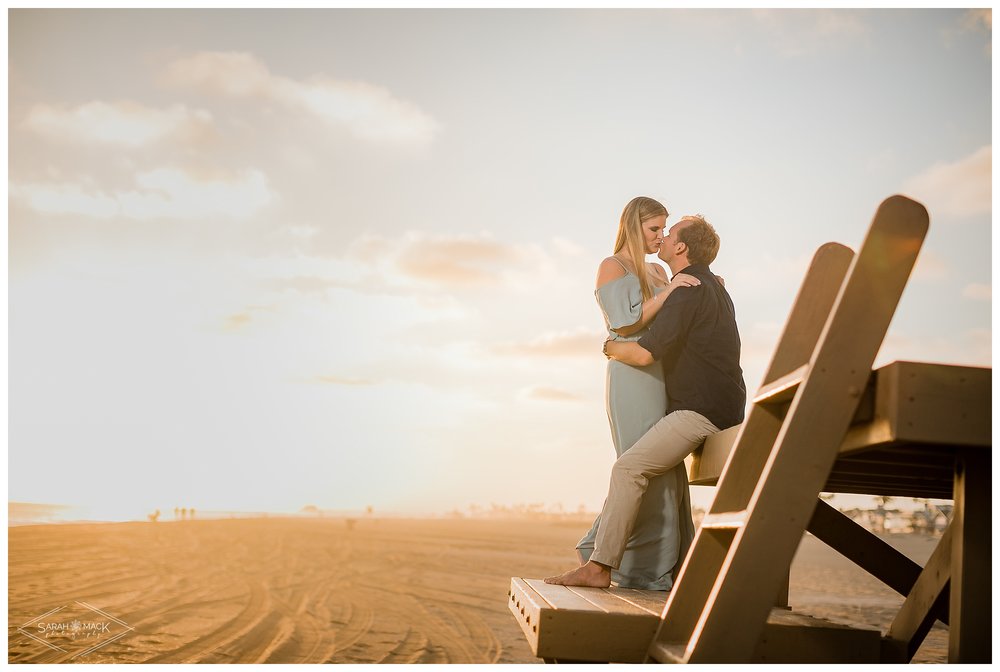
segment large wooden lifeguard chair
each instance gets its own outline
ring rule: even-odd
[[[802,284],[767,371],[743,424],[713,436],[688,460],[691,483],[717,486],[716,494],[669,594],[625,589],[570,588],[517,577],[512,578],[508,604],[537,656],[549,661],[590,661],[688,663],[759,662],[909,662],[936,619],[949,625],[949,662],[989,662],[991,658],[991,369],[897,361],[872,372],[874,362],[928,229],[925,207],[900,195],[882,202],[858,255],[836,242],[820,246]],[[906,597],[887,632],[846,627],[799,614],[787,609],[788,572],[799,543],[806,530]],[[820,492],[954,499],[952,521],[923,568],[818,498]]]

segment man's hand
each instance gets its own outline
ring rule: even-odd
[[[626,342],[614,341],[609,339],[605,341],[604,350],[605,355],[609,358],[633,366],[647,366],[655,361],[650,353],[642,347],[636,342]]]

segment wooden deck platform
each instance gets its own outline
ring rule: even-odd
[[[656,633],[668,593],[621,588],[571,588],[546,584],[540,579],[512,578],[508,606],[520,625],[534,653],[549,662],[604,662],[643,663],[650,643]],[[880,633],[876,630],[852,628],[776,607],[772,612],[753,657],[753,662],[776,663],[859,663],[879,661]]]
[[[823,491],[830,492],[911,497],[953,499],[955,450],[965,447],[991,449],[991,391],[992,369],[986,368],[899,361],[873,371]],[[734,444],[740,428],[735,426],[712,437],[688,458],[689,481],[695,485],[716,485]],[[794,392],[793,386],[784,389]]]

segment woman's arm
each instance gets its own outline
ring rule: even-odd
[[[613,330],[621,336],[628,336],[636,333],[647,326],[655,317],[671,293],[678,287],[696,286],[700,284],[700,280],[693,276],[681,273],[675,276],[667,285],[665,290],[645,301],[642,305],[641,318],[634,324]]]

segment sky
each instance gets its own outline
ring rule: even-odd
[[[927,205],[931,229],[875,365],[904,359],[991,367],[991,10],[16,10],[8,13],[8,500],[82,505],[114,518],[185,506],[206,510],[296,511],[304,506],[430,514],[476,505],[532,503],[600,509],[614,455],[605,408],[604,324],[593,294],[597,266],[610,255],[621,210],[634,195],[652,196],[667,205],[671,224],[684,214],[701,213],[719,230],[723,247],[712,269],[724,277],[736,305],[747,390],[756,390],[812,253],[827,240],[858,248],[880,201],[899,192]],[[707,505],[712,490],[695,488],[695,504]]]

